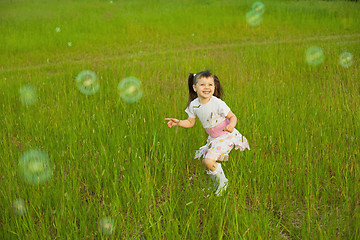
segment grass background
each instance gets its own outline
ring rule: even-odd
[[[359,200],[359,136],[360,130],[359,93],[360,20],[357,16],[360,11],[360,3],[344,1],[280,1],[264,1],[266,9],[260,27],[247,26],[245,16],[254,1],[216,0],[150,1],[82,1],[5,0],[0,2],[0,128],[0,165],[2,170],[0,178],[0,235],[4,239],[276,239],[360,239]],[[187,77],[190,72],[198,72],[208,68],[218,76],[225,91],[224,99],[238,118],[237,129],[248,138],[252,150],[244,152],[233,151],[223,167],[231,185],[223,198],[215,197],[205,190],[211,183],[198,160],[193,160],[194,151],[205,143],[206,135],[199,122],[191,129],[166,128],[164,117],[186,118]],[[22,152],[39,147],[48,153],[55,167],[53,176],[47,183],[37,186],[26,183],[19,175],[18,162]],[[139,102],[132,104],[123,103],[117,93],[117,82],[128,76],[134,76],[142,81],[144,95]],[[76,89],[75,78],[79,72],[88,69],[97,73],[101,89],[94,95],[86,96]],[[23,106],[19,100],[19,89],[24,83],[36,86],[39,100],[34,106]],[[325,55],[325,62],[315,68],[305,63],[305,49],[315,45],[321,47]],[[110,216],[114,221],[115,231],[107,236],[98,231],[99,221]],[[26,200],[27,212],[22,216],[14,215],[12,201],[20,198]],[[355,61],[351,67],[344,68],[338,64],[339,55],[345,51],[352,53]]]

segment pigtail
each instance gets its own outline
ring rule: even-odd
[[[213,75],[215,85],[215,89],[214,96],[215,96],[220,99],[221,99],[221,98],[223,95],[223,90],[221,86],[220,82],[217,76],[215,75]]]
[[[192,73],[190,73],[188,79],[188,83],[189,95],[188,102],[187,106],[189,106],[192,101],[196,98],[197,98],[197,95],[193,88],[193,86],[195,83],[195,76],[197,76]]]

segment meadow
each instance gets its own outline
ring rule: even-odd
[[[359,70],[360,42],[360,3],[347,1],[263,1],[265,8],[260,25],[252,26],[245,19],[255,1],[245,0],[148,0],[117,1],[83,0],[1,0],[0,5],[0,140],[0,239],[360,239],[360,144],[360,74]],[[224,91],[224,100],[239,119],[236,127],[249,141],[251,150],[242,152],[233,150],[223,168],[230,182],[227,193],[217,198],[208,188],[212,184],[199,160],[193,159],[195,151],[205,143],[207,136],[199,121],[191,129],[167,128],[165,117],[187,118],[187,74],[209,69],[219,77]],[[22,154],[32,149],[40,149],[48,154],[53,175],[43,184],[31,184],[22,177],[19,164]],[[123,102],[118,93],[118,83],[129,75],[141,80],[143,97],[134,103]],[[97,73],[100,89],[92,95],[85,95],[77,89],[75,79],[83,69]],[[19,89],[29,83],[36,88],[37,100],[34,104],[22,104]],[[312,46],[320,46],[324,55],[323,63],[314,66],[306,62],[306,51]],[[351,66],[343,67],[339,62],[339,55],[347,51],[354,57]],[[22,200],[26,211],[18,212],[14,207],[15,200]]]

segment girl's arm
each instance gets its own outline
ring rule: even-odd
[[[185,120],[180,120],[173,118],[165,118],[165,120],[170,121],[167,123],[169,128],[173,127],[174,126],[179,126],[185,128],[190,128],[194,126],[196,118],[189,118]]]
[[[234,129],[237,123],[237,119],[235,115],[231,110],[226,117],[228,120],[229,118],[229,123],[225,128],[224,130],[230,132],[230,133],[233,132]]]

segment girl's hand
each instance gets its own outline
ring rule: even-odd
[[[169,121],[167,124],[169,128],[173,127],[174,126],[178,126],[178,124],[180,121],[180,120],[173,118],[165,118],[166,121]]]
[[[232,133],[234,131],[234,127],[232,125],[228,124],[224,129],[226,131]]]

